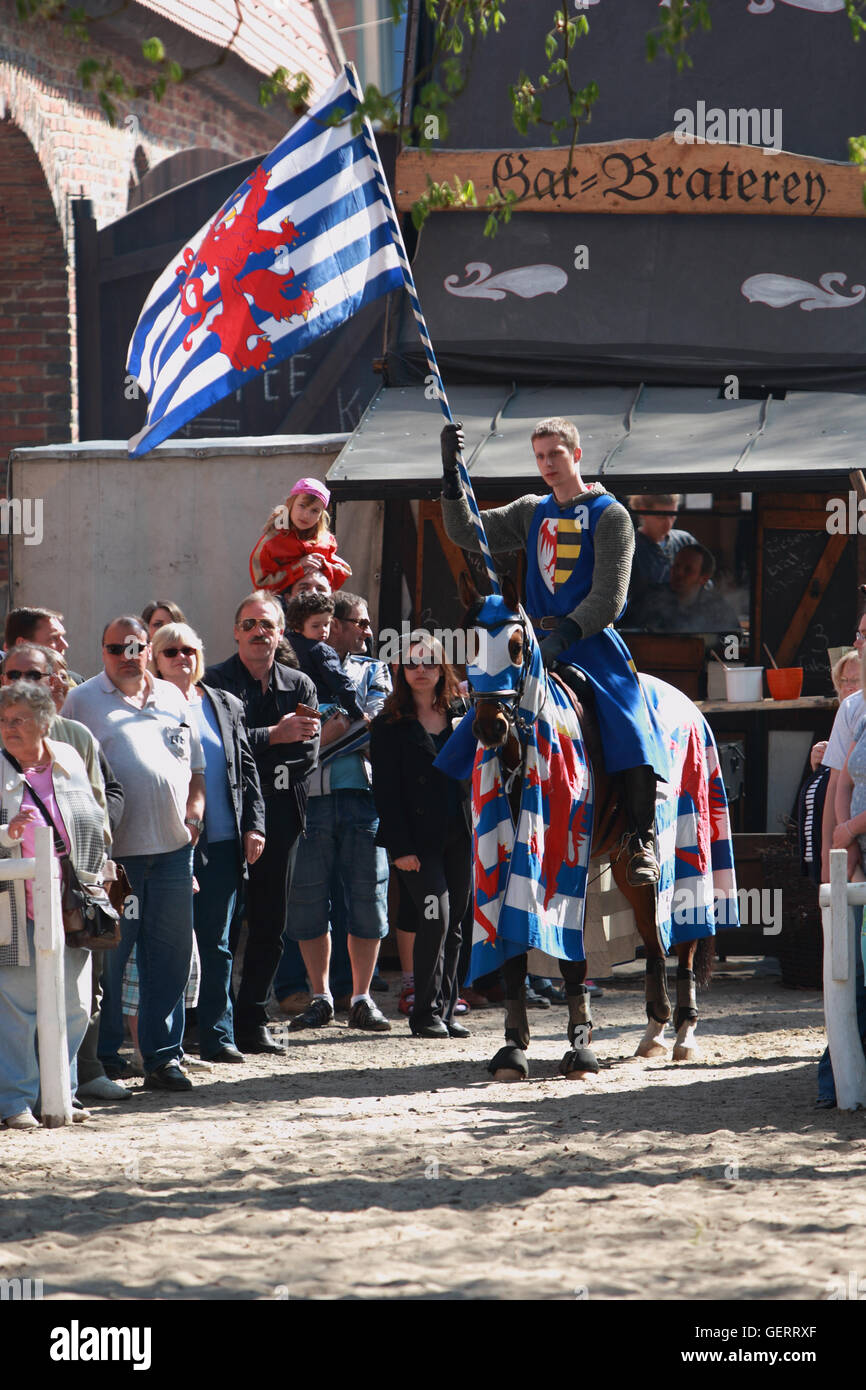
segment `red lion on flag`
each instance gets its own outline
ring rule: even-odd
[[[297,291],[291,269],[286,276],[269,269],[244,270],[251,256],[264,251],[292,245],[299,237],[295,227],[287,217],[281,221],[279,231],[269,232],[258,227],[258,215],[265,201],[270,172],[259,167],[247,181],[249,191],[241,209],[233,208],[222,218],[217,218],[209,229],[197,253],[187,246],[183,253],[185,270],[178,268],[176,274],[189,276],[181,294],[181,311],[192,320],[182,345],[189,352],[192,335],[217,303],[223,306],[206,327],[218,337],[221,349],[236,369],[262,368],[272,354],[271,341],[252,316],[248,299],[279,322],[297,315],[307,315],[314,302],[314,295],[304,287]],[[189,274],[197,263],[204,262],[209,273],[219,276],[219,297],[205,301],[203,277]]]

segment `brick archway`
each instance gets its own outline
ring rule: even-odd
[[[0,259],[0,494],[5,488],[5,464],[10,450],[18,446],[54,443],[70,439],[71,412],[69,279],[64,239],[44,173],[27,135],[9,119],[0,120],[0,239],[4,251]],[[7,605],[9,545],[8,535],[0,531],[0,605],[4,613]]]
[[[69,280],[63,235],[41,165],[27,136],[10,119],[0,121],[0,233],[3,249],[0,267],[0,462],[5,461],[12,447],[64,441],[70,439],[71,411]]]

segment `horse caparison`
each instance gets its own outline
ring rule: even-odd
[[[677,970],[676,1006],[673,1010],[666,986],[666,954],[658,932],[655,887],[635,887],[628,882],[626,857],[621,851],[629,837],[618,779],[606,773],[601,755],[601,738],[591,711],[564,682],[560,682],[575,707],[592,769],[595,790],[591,862],[609,856],[614,880],[632,907],[637,929],[646,950],[646,1029],[635,1054],[648,1059],[668,1055],[663,1040],[665,1025],[673,1018],[676,1035],[672,1059],[685,1062],[696,1057],[697,986],[706,987],[711,979],[715,943],[711,936],[676,944]],[[488,1065],[494,1080],[522,1080],[529,1074],[525,1053],[531,1039],[525,997],[527,952],[511,956],[503,965],[506,998],[505,1043]],[[585,986],[587,962],[559,961],[568,1003],[568,1039],[571,1046],[559,1068],[568,1079],[581,1079],[600,1070],[591,1046],[592,1024],[589,992]],[[483,748],[498,748],[505,775],[519,769],[522,753],[510,710],[500,697],[474,694],[475,717],[473,732]],[[467,607],[461,625],[471,629],[484,601],[466,574],[460,584],[461,599]],[[509,656],[517,664],[523,662],[525,635],[518,625],[509,638]],[[520,777],[512,778],[508,794],[513,818],[516,822],[521,796]],[[502,599],[516,614],[519,598],[509,578],[502,581]]]

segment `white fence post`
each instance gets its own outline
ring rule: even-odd
[[[823,973],[825,1021],[839,1109],[854,1110],[866,1106],[866,1065],[857,1020],[855,985],[855,950],[860,951],[859,933],[855,930],[859,917],[851,908],[866,905],[866,883],[848,884],[847,879],[847,850],[838,849],[830,851],[830,883],[821,885],[819,895],[824,929],[824,962]]]
[[[54,875],[54,855],[52,830],[45,826],[36,826],[35,831],[35,870],[33,887],[36,960],[37,1014],[42,1122],[47,1128],[72,1123],[72,1114],[66,1016],[64,971],[65,939],[62,920],[59,884]]]

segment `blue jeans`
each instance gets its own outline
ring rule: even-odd
[[[104,994],[99,1043],[99,1060],[116,1062],[123,1039],[121,989],[124,968],[131,952],[136,947],[140,983],[139,1044],[147,1073],[181,1057],[184,1022],[183,996],[190,969],[193,930],[192,875],[193,848],[190,844],[170,853],[125,857],[123,861],[137,905],[138,917],[122,918],[120,947],[105,954]]]
[[[313,940],[328,934],[333,901],[339,901],[335,886],[342,887],[348,935],[366,939],[382,939],[388,934],[387,899],[389,869],[386,851],[375,844],[378,821],[371,791],[339,790],[326,795],[309,797],[306,830],[300,843],[287,916],[286,935],[293,941]]]
[[[33,923],[29,919],[26,927],[30,952],[30,966],[8,966],[0,968],[0,1119],[5,1120],[38,1106],[40,1086],[36,1020],[36,972]],[[89,1024],[91,983],[91,958],[89,953],[77,948],[65,948],[64,971],[67,1040],[69,1053],[72,1096],[76,1090],[75,1057]]]
[[[862,951],[855,947],[855,989],[858,1030],[862,1039],[866,1040],[866,981],[864,981],[864,965]],[[836,1093],[829,1048],[826,1046],[818,1065],[818,1099],[836,1101]]]
[[[199,951],[201,970],[197,1014],[201,1057],[206,1060],[226,1045],[234,1045],[233,1010],[230,994],[232,967],[232,956],[229,946],[229,931],[236,907],[241,880],[237,839],[208,844],[208,864],[196,863],[196,876],[200,890],[193,898],[194,929]]]

